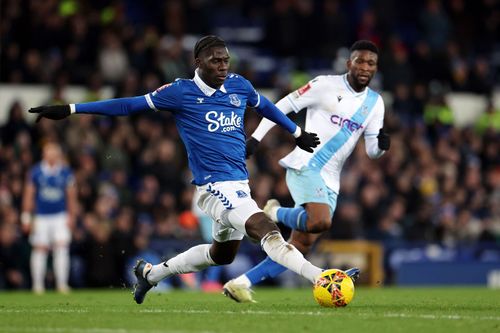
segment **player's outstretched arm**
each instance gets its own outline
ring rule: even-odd
[[[261,100],[259,105],[256,109],[259,114],[286,129],[295,137],[297,146],[302,149],[309,152],[313,152],[313,148],[317,147],[320,143],[319,139],[315,133],[311,133],[304,131],[292,121],[272,103],[267,99],[263,96],[261,96]],[[249,144],[256,146],[255,142]],[[248,153],[248,144],[247,147],[247,157],[249,156]],[[258,144],[258,140],[254,138],[257,142]]]
[[[83,114],[96,114],[112,116],[121,116],[151,110],[144,95],[135,97],[112,99],[102,101],[76,104],[42,106],[29,109],[29,112],[37,114],[36,122],[40,121],[40,119],[45,118],[56,120],[64,119],[74,113]]]
[[[256,152],[258,145],[263,138],[276,124],[272,121],[266,118],[263,118],[251,136],[246,142],[246,158],[248,158]],[[288,102],[286,97],[284,97],[275,104],[276,107],[285,115],[286,115],[293,111],[292,106]]]
[[[302,149],[306,151],[311,153],[313,152],[313,148],[317,147],[320,143],[319,139],[315,133],[310,133],[302,130],[300,136],[296,137],[296,144]],[[252,136],[246,142],[246,158],[248,158],[255,153],[259,143],[257,139]]]

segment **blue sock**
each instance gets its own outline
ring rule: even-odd
[[[204,278],[208,281],[211,281],[218,282],[220,277],[222,273],[223,266],[211,266],[206,269],[206,278]]]
[[[262,261],[246,273],[245,274],[252,284],[253,285],[260,283],[268,278],[272,278],[277,276],[286,270],[287,268],[275,262],[268,257]]]
[[[303,207],[293,208],[284,208],[282,207],[277,210],[277,217],[278,221],[282,223],[292,229],[300,231],[307,232],[307,227],[306,222],[308,217],[306,211]]]

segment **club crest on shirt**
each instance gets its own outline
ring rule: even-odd
[[[244,198],[248,196],[248,194],[241,190],[237,190],[236,193],[239,199],[240,198]]]
[[[241,101],[236,94],[231,94],[229,95],[230,103],[233,105],[237,107],[239,107],[241,105]]]
[[[366,116],[368,113],[368,107],[365,105],[362,106],[361,114],[364,116]]]

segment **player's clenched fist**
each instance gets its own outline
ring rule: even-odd
[[[390,137],[387,133],[386,134],[383,128],[381,128],[377,137],[378,141],[378,147],[382,150],[383,150],[387,151],[390,147],[390,142],[391,144]]]

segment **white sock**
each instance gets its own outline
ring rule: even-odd
[[[277,205],[279,206],[272,207],[269,212],[269,216],[272,220],[274,222],[279,222],[278,220],[277,213],[279,208],[280,210],[281,206]]]
[[[234,279],[234,281],[236,284],[245,286],[246,288],[250,288],[252,285],[251,281],[248,278],[245,274],[243,274]]]
[[[167,277],[178,274],[196,272],[208,267],[216,265],[216,264],[212,259],[209,252],[211,244],[205,244],[201,245],[195,246],[163,263],[158,264],[153,266],[150,272],[147,276],[148,281],[155,284]]]
[[[315,282],[315,278],[322,272],[322,269],[315,266],[305,259],[303,255],[292,245],[286,242],[278,231],[272,231],[264,236],[261,241],[261,246],[269,257],[274,261],[282,265],[307,279],[313,283]]]
[[[47,251],[34,248],[32,251],[30,259],[30,264],[32,280],[32,289],[35,291],[42,291],[46,289],[44,283],[46,271],[47,263]]]
[[[54,270],[56,281],[56,285],[58,290],[64,290],[68,289],[68,283],[70,263],[69,250],[68,246],[56,246],[53,253],[54,258]]]

